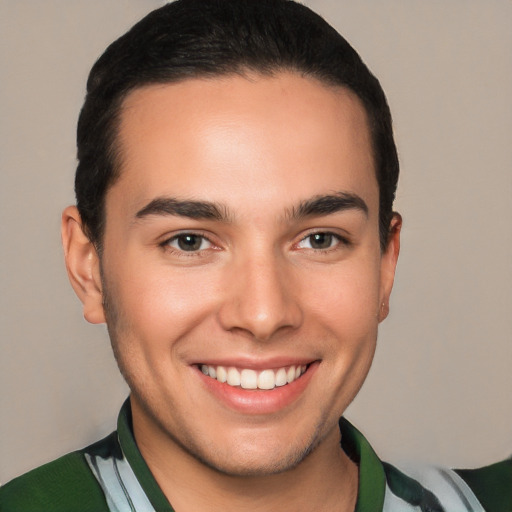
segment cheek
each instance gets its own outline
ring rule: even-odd
[[[315,308],[311,313],[315,323],[321,326],[329,342],[324,346],[325,364],[329,365],[332,378],[331,383],[342,401],[347,405],[361,385],[370,367],[375,350],[378,326],[379,280],[379,265],[366,261],[365,265],[358,263],[351,265],[340,265],[337,269],[333,269],[322,279],[317,279],[314,291]]]
[[[313,313],[322,318],[325,324],[336,330],[342,330],[348,339],[356,340],[368,330],[372,330],[376,327],[379,303],[379,264],[358,264],[330,268],[321,275],[317,275],[313,285],[305,289],[308,298],[304,299],[312,306]]]
[[[215,308],[215,301],[218,296],[218,277],[216,273],[186,269],[175,270],[165,266],[153,268],[138,264],[130,268],[126,265],[122,267],[118,267],[112,277],[115,294],[116,306],[120,320],[117,331],[123,330],[124,337],[130,337],[138,343],[146,346],[147,352],[163,344],[174,344],[189,331],[202,322]]]

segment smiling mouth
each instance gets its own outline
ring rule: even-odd
[[[269,390],[289,384],[302,376],[307,370],[310,365],[294,365],[273,369],[265,369],[261,371],[257,371],[252,369],[239,369],[234,367],[216,366],[203,364],[198,366],[204,375],[233,387],[240,387],[247,390]]]

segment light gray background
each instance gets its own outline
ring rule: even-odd
[[[354,45],[385,86],[392,109],[403,171],[396,208],[404,214],[403,246],[390,317],[382,326],[376,359],[368,381],[347,415],[369,438],[381,456],[390,460],[417,459],[455,466],[480,466],[512,453],[512,319],[512,220],[510,207],[512,195],[512,2],[505,0],[385,0],[311,0],[307,3],[327,18]],[[164,2],[153,0],[0,0],[0,230],[1,257],[0,448],[0,482],[109,433],[115,426],[117,412],[127,392],[113,360],[105,328],[85,324],[79,303],[67,282],[59,240],[60,211],[73,201],[74,143],[76,118],[82,102],[88,70],[104,47],[148,11]]]

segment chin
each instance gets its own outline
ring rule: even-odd
[[[284,441],[276,439],[271,440],[263,438],[251,440],[250,434],[242,440],[234,440],[226,447],[214,451],[211,446],[208,450],[194,449],[182,446],[188,453],[201,463],[221,474],[236,477],[262,477],[282,473],[293,469],[300,465],[318,446],[325,436],[319,436],[319,429],[315,429],[306,439],[295,438],[292,445],[289,437]]]
[[[293,469],[299,465],[312,451],[310,448],[301,451],[285,454],[277,458],[274,453],[263,452],[253,453],[253,450],[248,450],[250,453],[243,452],[222,457],[208,456],[203,457],[197,454],[191,453],[198,461],[217,472],[228,476],[239,477],[263,477],[282,473]]]

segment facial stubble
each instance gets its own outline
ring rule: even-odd
[[[100,268],[101,273],[103,305],[108,332],[115,359],[121,374],[130,388],[132,401],[134,398],[148,419],[160,429],[161,433],[184,452],[203,465],[218,473],[232,477],[261,477],[279,474],[296,468],[307,459],[332,432],[332,428],[337,428],[337,424],[330,429],[324,431],[328,413],[323,414],[308,438],[277,460],[268,459],[265,464],[259,464],[257,468],[249,463],[245,464],[235,460],[223,463],[217,449],[207,453],[188,432],[181,432],[183,439],[171,430],[152,409],[149,397],[144,392],[144,387],[137,384],[136,379],[125,360],[126,354],[122,347],[123,334],[129,331],[129,320],[117,305],[115,298],[115,286],[111,286],[106,277],[102,264]],[[139,444],[144,444],[145,440],[137,440]]]

